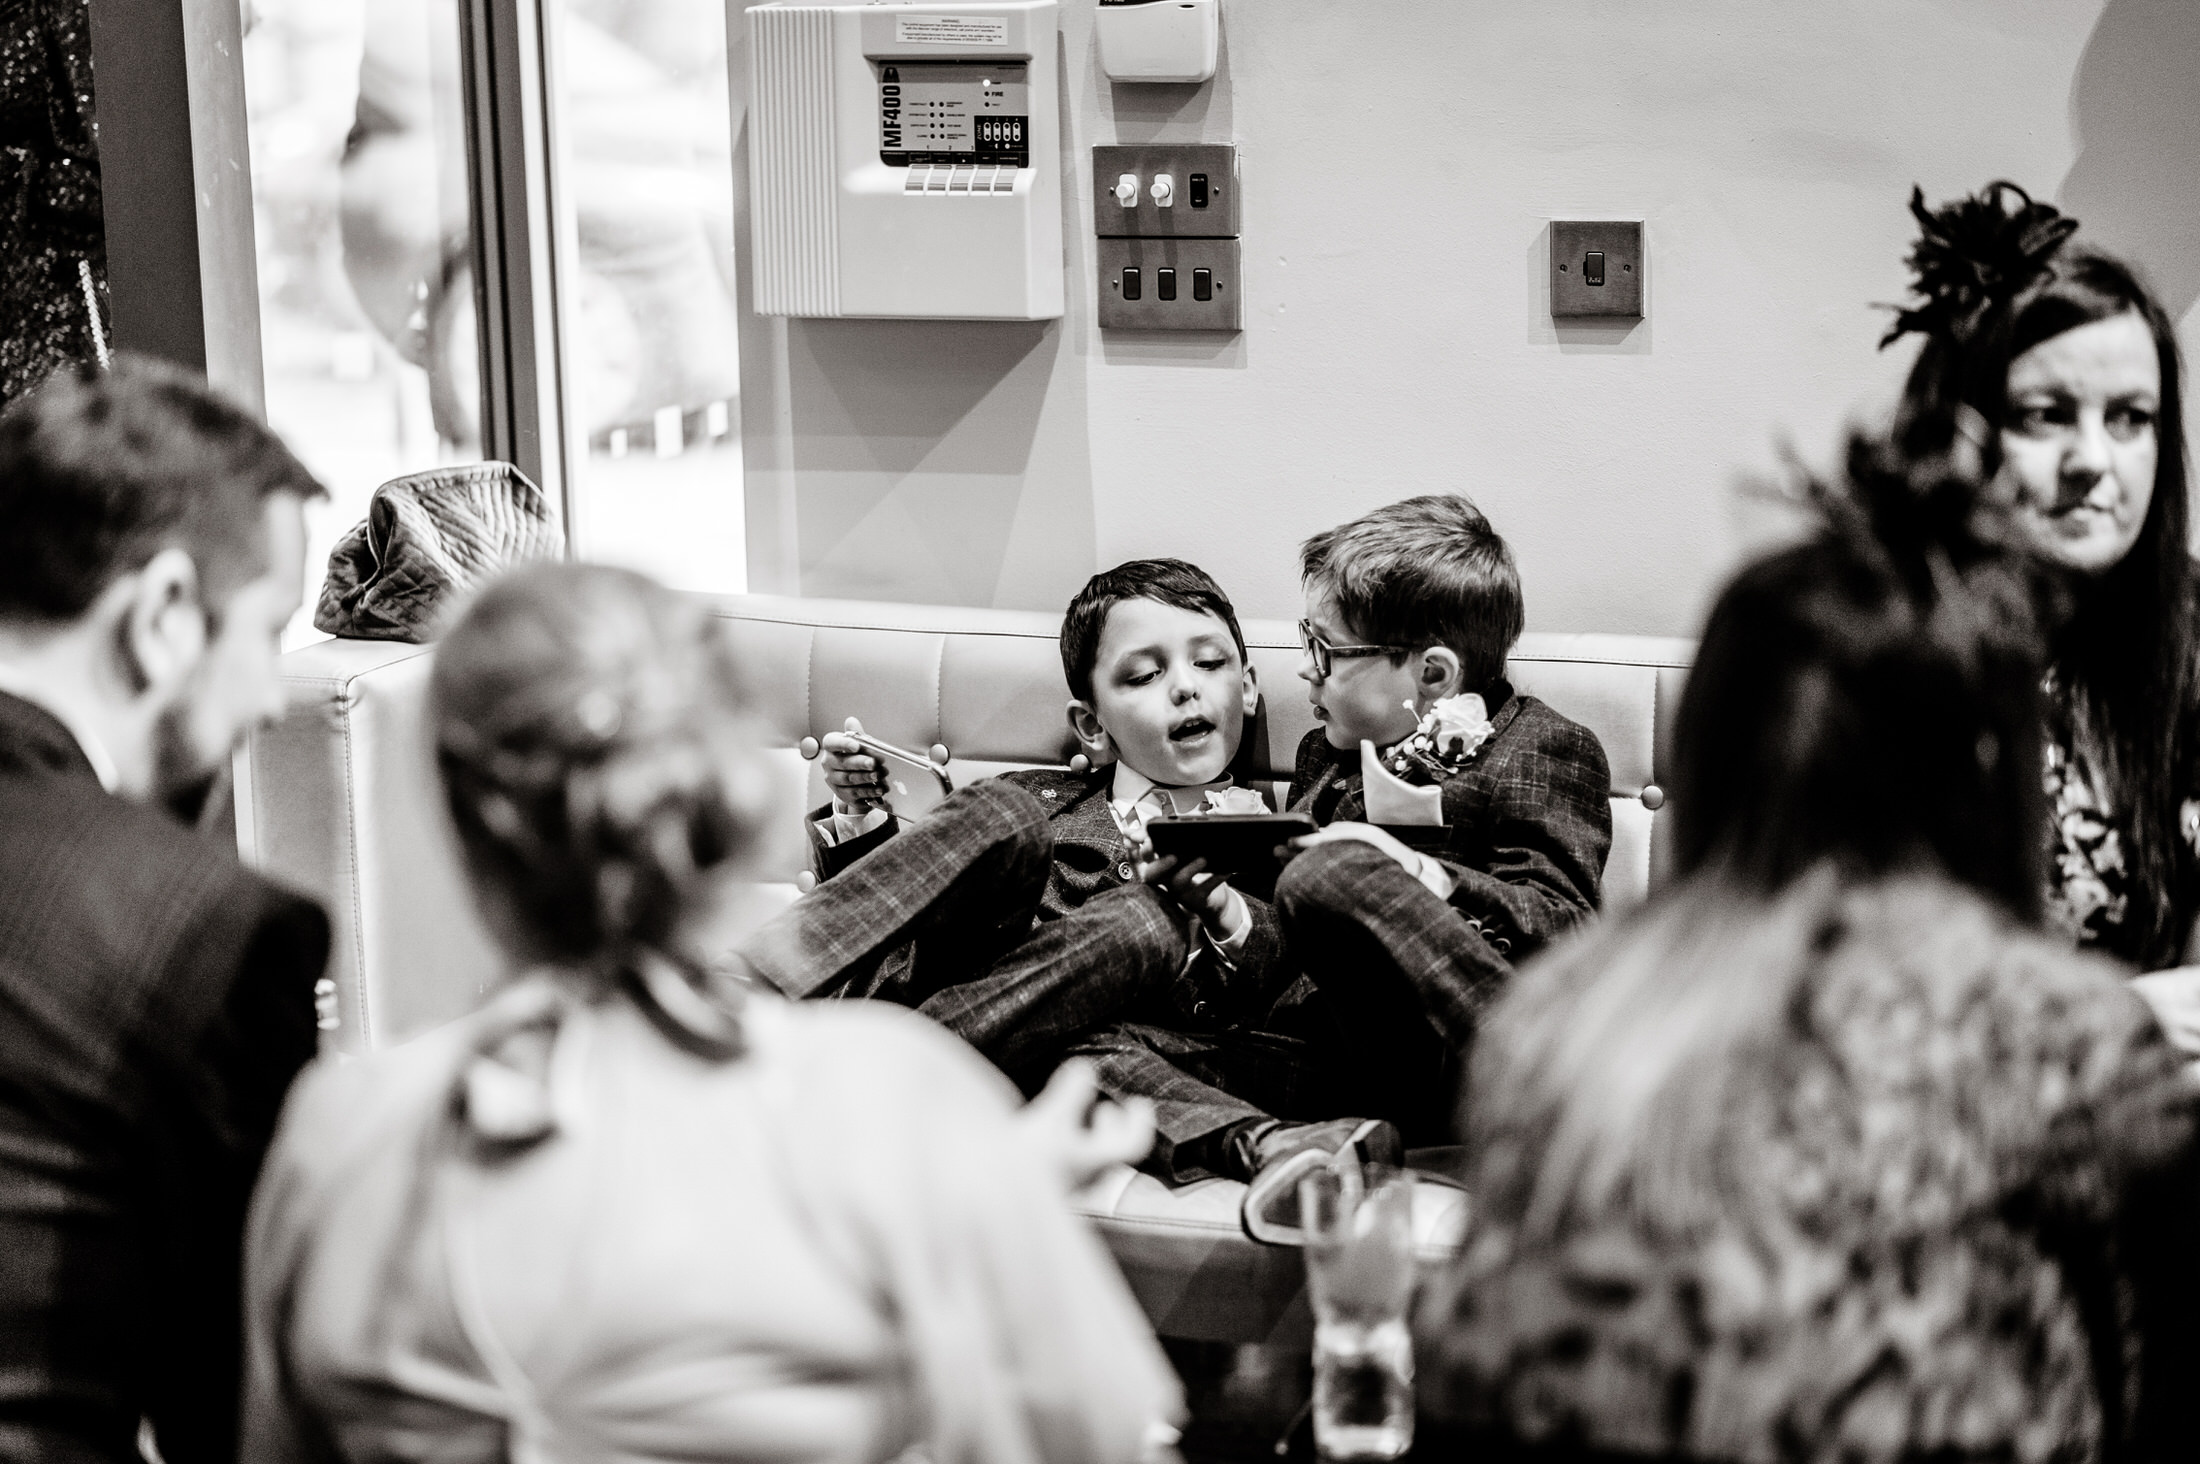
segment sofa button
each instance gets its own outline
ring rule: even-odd
[[[1134,871],[1130,863],[1123,863],[1118,866],[1117,872],[1119,877],[1127,881],[1132,879]]]
[[[1654,811],[1661,809],[1667,799],[1663,789],[1654,784],[1644,786],[1639,798],[1645,808]]]

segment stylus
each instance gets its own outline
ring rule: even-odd
[[[934,744],[927,755],[921,755],[882,741],[865,733],[841,732],[844,736],[872,755],[899,761],[927,772],[937,781],[943,794],[951,794],[955,787],[947,770],[949,751],[943,744]],[[797,746],[804,760],[816,760],[822,749],[818,738],[805,736]]]

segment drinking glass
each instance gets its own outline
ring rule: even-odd
[[[1346,1165],[1318,1170],[1300,1183],[1301,1212],[1309,1286],[1315,1315],[1313,1420],[1316,1449],[1326,1460],[1395,1460],[1411,1446],[1414,1422],[1413,1358],[1407,1313],[1415,1278],[1411,1217],[1413,1182],[1410,1172],[1379,1166]]]

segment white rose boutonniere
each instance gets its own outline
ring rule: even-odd
[[[1433,740],[1436,756],[1441,760],[1463,762],[1475,754],[1490,735],[1490,724],[1485,704],[1478,694],[1468,693],[1445,698],[1435,703],[1421,722],[1420,732]]]
[[[1465,693],[1437,700],[1420,718],[1416,731],[1394,746],[1382,761],[1389,771],[1411,782],[1422,784],[1441,783],[1473,759],[1492,732],[1485,704],[1479,694]]]
[[[1219,814],[1264,814],[1269,812],[1266,801],[1257,789],[1233,786],[1225,788],[1211,789],[1206,792],[1203,812]]]

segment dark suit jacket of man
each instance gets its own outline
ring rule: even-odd
[[[150,1419],[167,1464],[233,1459],[239,1386],[241,1237],[249,1195],[288,1085],[316,1048],[314,986],[328,954],[329,926],[318,907],[269,884],[161,812],[107,794],[71,733],[38,707],[0,693],[0,1459],[132,1462],[141,1417]]]
[[[1442,862],[1456,883],[1449,903],[1480,929],[1499,954],[1516,963],[1593,913],[1600,905],[1602,875],[1612,838],[1609,763],[1596,735],[1533,697],[1522,696],[1501,680],[1484,693],[1492,730],[1479,752],[1442,784],[1442,808],[1448,831],[1443,847],[1428,851]],[[1359,752],[1333,749],[1318,726],[1301,742],[1287,806],[1311,813],[1318,824],[1365,820]]]
[[[1052,868],[1035,917],[1041,921],[1059,919],[1081,908],[1096,895],[1135,881],[1134,852],[1110,810],[1114,768],[1105,766],[1082,773],[1052,768],[1023,769],[999,775],[1001,780],[1029,792],[1046,810],[1054,838]],[[1246,904],[1253,923],[1245,944],[1216,979],[1203,960],[1187,974],[1175,1004],[1185,1013],[1206,1017],[1211,1007],[1220,1026],[1228,1027],[1256,1014],[1273,994],[1273,982],[1280,969],[1281,937],[1274,908],[1268,901],[1247,895]],[[813,811],[808,821],[819,879],[832,878],[893,837],[900,827],[897,816],[856,838],[828,846],[817,836],[816,825],[831,813],[830,806]]]

